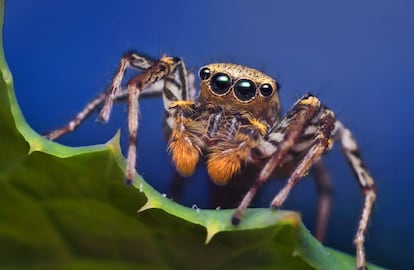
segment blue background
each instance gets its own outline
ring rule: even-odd
[[[107,86],[123,52],[133,48],[156,57],[166,54],[183,57],[188,68],[197,68],[209,62],[228,61],[257,68],[279,79],[282,85],[281,97],[284,111],[300,96],[309,90],[318,95],[354,133],[358,141],[364,158],[377,183],[378,196],[368,234],[367,247],[368,259],[381,265],[395,269],[413,269],[412,257],[414,217],[411,209],[414,202],[412,178],[414,145],[413,140],[412,109],[414,77],[414,3],[409,1],[297,1],[86,1],[19,0],[6,2],[5,45],[6,56],[14,78],[17,98],[28,122],[36,130],[41,133],[60,126],[65,123],[93,97]],[[337,146],[326,158],[333,180],[335,194],[326,245],[354,254],[352,241],[362,204],[361,192]],[[160,99],[141,100],[141,124],[138,162],[140,171],[160,192],[168,193],[173,170],[166,152],[162,129],[162,105]],[[106,142],[118,129],[126,127],[126,106],[117,105],[110,122],[103,126],[90,119],[77,131],[62,138],[60,142],[69,145],[86,145]],[[285,208],[302,211],[305,225],[313,229],[316,197],[313,182],[307,178],[299,183],[288,199]],[[185,187],[183,204],[205,206],[208,200],[208,179],[201,167]],[[270,183],[258,201],[266,205],[281,185]]]

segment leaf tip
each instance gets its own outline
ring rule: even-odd
[[[208,244],[215,235],[221,231],[222,231],[222,227],[219,223],[212,221],[212,222],[207,223],[205,227],[207,231],[206,240],[205,239],[205,244]]]
[[[120,137],[121,133],[119,129],[114,136],[106,143],[107,147],[115,153],[121,153],[120,142]]]
[[[145,211],[149,209],[155,208],[159,208],[159,205],[155,202],[157,201],[148,198],[147,202],[136,212],[139,213]]]
[[[33,139],[29,141],[28,140],[29,146],[29,148],[28,155],[32,154],[34,152],[40,152],[44,149],[43,146],[42,142],[38,140],[34,139]]]

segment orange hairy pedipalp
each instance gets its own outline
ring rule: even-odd
[[[211,155],[207,162],[207,167],[208,173],[211,179],[215,184],[220,185],[226,185],[234,175],[240,171],[241,166],[241,162],[238,155],[235,151],[234,153],[227,155],[221,155],[219,154]]]
[[[200,156],[201,150],[203,146],[203,142],[201,136],[198,136],[200,127],[197,123],[190,118],[182,117],[183,116],[175,118],[175,127],[177,128],[172,129],[172,133],[168,145],[168,150],[172,156],[172,160],[179,174],[186,177],[191,176],[194,172]]]
[[[190,139],[181,132],[180,131],[174,130],[172,135],[170,141],[168,149],[171,152],[173,161],[179,174],[183,176],[190,176],[194,173],[196,165],[199,159],[199,150],[193,144]]]
[[[238,134],[233,142],[222,142],[220,145],[216,146],[208,157],[207,163],[207,167],[208,173],[214,183],[218,185],[226,185],[242,168],[242,164],[247,161],[250,151],[252,147],[256,142],[252,140],[247,136],[243,134]]]

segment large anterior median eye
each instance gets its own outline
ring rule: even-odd
[[[244,101],[248,101],[252,99],[256,94],[256,86],[253,81],[246,79],[241,79],[236,82],[236,83],[234,87],[234,91],[235,95],[239,100]]]
[[[219,95],[222,95],[226,93],[229,89],[231,85],[231,79],[227,74],[221,73],[217,73],[211,78],[211,82],[210,82],[213,92]]]

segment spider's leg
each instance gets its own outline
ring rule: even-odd
[[[283,119],[270,129],[256,148],[259,151],[261,156],[266,156],[270,157],[257,178],[253,185],[246,194],[233,215],[232,222],[236,226],[240,221],[240,219],[244,211],[250,204],[256,194],[261,187],[270,177],[273,172],[280,164],[299,140],[305,128],[319,111],[321,110],[321,103],[317,98],[311,95],[306,95],[298,101],[284,117]]]
[[[335,125],[335,119],[333,113],[329,109],[324,109],[322,115],[320,116],[318,129],[316,130],[313,142],[313,144],[306,154],[301,160],[296,167],[289,178],[286,184],[273,199],[271,206],[276,209],[280,207],[286,199],[291,190],[300,179],[305,176],[311,167],[320,157],[324,153],[329,149],[330,145],[330,137]]]
[[[145,70],[149,68],[155,64],[154,60],[146,56],[141,55],[134,52],[127,52],[121,59],[120,63],[114,76],[110,86],[107,91],[104,104],[99,115],[99,119],[103,122],[107,122],[108,121],[113,104],[119,94],[121,90],[121,84],[128,68],[135,68],[141,70]]]
[[[127,85],[128,91],[128,127],[129,137],[126,174],[127,184],[131,184],[135,176],[136,154],[137,142],[138,120],[139,105],[138,100],[141,92],[156,82],[167,78],[172,73],[176,71],[176,66],[180,64],[182,60],[178,58],[163,56],[160,60],[156,62],[151,66],[135,77],[130,80]],[[111,99],[110,103],[112,103],[113,98],[107,98],[106,102]],[[105,105],[101,112],[105,112]]]
[[[67,133],[71,132],[77,128],[85,119],[103,103],[107,96],[106,92],[102,92],[96,97],[87,103],[85,107],[78,113],[67,124],[60,128],[53,130],[43,135],[47,138],[51,140],[54,140],[58,138]]]
[[[328,221],[330,215],[332,194],[332,188],[329,174],[325,165],[322,158],[315,162],[313,168],[312,166],[312,171],[315,179],[316,189],[318,193],[318,202],[316,220],[315,232],[315,236],[321,243],[324,240]]]
[[[100,108],[103,104],[107,97],[107,91],[99,93],[100,94],[88,102],[83,109],[74,116],[67,124],[60,128],[56,129],[44,134],[45,137],[51,140],[55,140],[60,137],[68,133],[73,131],[94,112]],[[125,102],[128,96],[128,89],[122,89],[115,95],[115,102]],[[151,96],[155,95],[159,95],[159,93],[162,93],[162,86],[160,89],[157,84],[154,87],[152,86],[144,90],[145,95]]]
[[[51,140],[55,140],[63,135],[72,131],[76,129],[79,125],[105,102],[110,95],[111,91],[116,91],[112,93],[113,97],[112,100],[122,100],[127,96],[128,92],[119,88],[127,67],[135,68],[141,70],[147,69],[149,67],[155,62],[148,57],[139,55],[139,54],[133,52],[129,52],[124,55],[119,66],[115,76],[108,90],[101,93],[86,104],[84,108],[64,126],[58,129],[49,132],[44,136]]]
[[[356,248],[357,262],[357,266],[359,270],[367,269],[364,249],[365,235],[368,224],[376,197],[376,192],[374,180],[370,175],[363,162],[356,142],[351,133],[341,122],[336,121],[335,137],[341,141],[343,152],[347,159],[355,175],[364,194],[364,204],[357,232],[354,241]]]
[[[172,72],[165,78],[165,82],[163,90],[163,102],[166,119],[165,120],[169,128],[173,128],[174,124],[174,119],[178,118],[175,114],[177,110],[176,105],[187,107],[187,105],[192,105],[193,103],[190,96],[189,89],[193,88],[194,80],[191,80],[192,77],[189,77],[183,61],[179,61],[176,66],[174,72]]]

